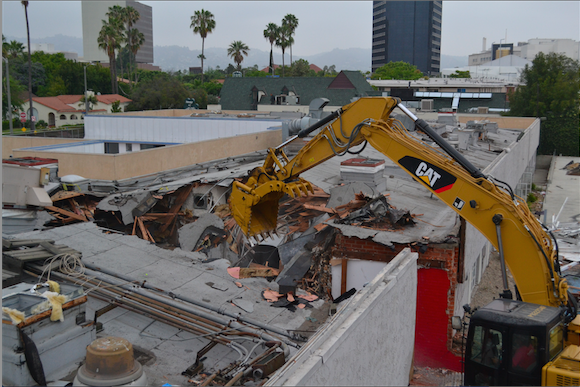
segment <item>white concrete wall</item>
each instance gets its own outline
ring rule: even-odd
[[[87,115],[85,119],[85,139],[104,139],[114,141],[134,141],[172,143],[189,143],[261,132],[271,129],[278,129],[282,126],[279,120],[223,118],[216,119],[197,117],[159,117],[119,116]]]
[[[514,190],[531,160],[535,158],[536,150],[539,144],[540,130],[540,120],[536,119],[524,132],[519,141],[513,143],[500,154],[483,172],[509,184]],[[466,228],[464,265],[465,269],[464,283],[457,286],[454,311],[454,315],[463,315],[462,305],[470,302],[473,287],[479,283],[482,274],[489,262],[489,253],[494,249],[484,236],[468,223]]]
[[[324,327],[302,347],[300,351],[269,379],[265,386],[297,386],[301,385],[316,386],[329,385],[333,386],[376,385],[408,386],[413,360],[417,280],[417,254],[405,249],[386,266],[373,280],[350,299],[339,304],[341,308]]]

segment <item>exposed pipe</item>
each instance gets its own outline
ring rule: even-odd
[[[166,295],[172,299],[178,299],[201,307],[235,319],[258,327],[268,331],[276,333],[295,340],[299,340],[301,338],[294,333],[290,333],[277,327],[243,316],[238,313],[232,313],[227,311],[223,308],[191,298],[163,290],[144,283],[141,287],[155,291]],[[100,272],[101,272],[113,277],[119,278],[125,281],[139,283],[140,281],[125,275],[114,273],[106,269],[87,263],[83,263],[85,267],[95,272],[95,277],[100,278]],[[218,317],[210,315],[205,316],[203,312],[197,313],[197,311],[193,313],[222,324],[224,320],[215,321]],[[286,344],[299,348],[297,344],[286,341]],[[166,299],[159,299],[161,302],[166,303]],[[121,287],[128,288],[121,284]],[[131,290],[136,291],[132,287]],[[177,307],[181,309],[178,305]]]
[[[107,280],[102,277],[101,273],[89,269],[84,271],[99,280],[150,299],[157,301],[165,305],[171,306],[181,311],[185,311],[215,322],[241,331],[255,334],[267,341],[280,341],[286,357],[289,357],[290,353],[288,345],[298,348],[300,347],[291,341],[263,332],[255,332],[255,329],[241,323],[224,319],[201,310],[192,308],[186,304],[177,302],[172,299],[165,298],[153,292],[147,291],[145,289],[124,283],[115,283],[114,280]],[[72,278],[57,272],[53,272],[50,274],[70,281]],[[37,270],[41,272],[40,267],[34,266]],[[148,287],[159,291],[166,292],[156,288]],[[129,279],[130,282],[139,282]],[[208,305],[210,304],[202,303]]]

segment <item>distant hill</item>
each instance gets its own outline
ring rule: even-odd
[[[331,51],[309,56],[302,56],[294,52],[292,60],[305,59],[310,63],[315,64],[320,67],[335,65],[337,70],[355,70],[370,71],[371,65],[370,49],[335,49]],[[196,57],[201,54],[201,50],[192,50],[186,47],[174,46],[154,46],[155,65],[159,66],[166,71],[171,70],[175,71],[180,70],[185,70],[191,67],[200,66],[200,59]],[[204,66],[216,68],[214,67],[219,66],[223,69],[230,64],[235,65],[235,62],[227,56],[227,49],[223,48],[207,48],[205,51],[206,60],[204,60]],[[252,48],[242,62],[242,67],[248,67],[256,65],[261,69],[268,66],[269,60],[269,50],[265,51]],[[274,54],[274,60],[275,64],[282,65],[282,60],[280,49],[275,49]],[[288,65],[290,60],[289,52],[287,49],[285,57],[285,64]]]
[[[76,52],[81,58],[83,54],[83,43],[82,38],[67,36],[60,34],[54,36],[50,37],[40,38],[31,38],[31,43],[42,43],[53,44],[56,51],[69,52]],[[15,40],[21,42],[26,45],[27,39],[26,37],[21,37],[5,36],[6,41],[11,42],[9,41]]]
[[[371,49],[354,48],[342,49],[336,48],[330,51],[308,56],[301,56],[298,52],[293,52],[293,60],[304,59],[320,67],[336,65],[336,71],[345,70],[352,70],[371,71]],[[187,47],[176,46],[154,46],[155,65],[159,66],[165,71],[187,70],[191,67],[200,67],[200,59],[196,57],[201,54],[201,50],[192,50]],[[56,51],[76,52],[81,58],[83,54],[83,47],[82,38],[67,36],[59,34],[51,37],[30,39],[32,43],[44,43],[53,44]],[[214,68],[218,66],[224,70],[230,63],[235,65],[232,59],[228,57],[226,48],[206,48],[204,66]],[[259,69],[267,67],[269,61],[269,50],[263,50],[252,48],[242,62],[242,66],[247,67],[258,65]],[[468,57],[441,55],[441,68],[463,67],[467,65]],[[282,65],[282,61],[280,49],[274,48],[274,64]],[[15,40],[25,43],[27,38],[9,36],[5,36],[7,41]],[[285,64],[288,65],[290,60],[289,51],[287,51],[285,57]]]

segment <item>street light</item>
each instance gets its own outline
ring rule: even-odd
[[[8,108],[9,127],[10,131],[10,135],[13,135],[13,128],[12,115],[11,96],[10,92],[9,73],[9,64],[7,58],[2,57],[6,64],[6,70],[7,88]]]

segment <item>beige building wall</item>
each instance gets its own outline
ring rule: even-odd
[[[282,135],[281,130],[273,130],[264,132],[233,137],[152,149],[136,152],[120,154],[89,154],[23,150],[12,148],[13,157],[32,157],[53,158],[59,160],[59,177],[74,174],[90,179],[119,180],[155,173],[208,161],[230,157],[274,147],[282,143]],[[33,144],[34,140],[50,140],[42,138],[30,138],[29,142],[22,147],[49,145],[50,143],[39,141]],[[5,146],[3,141],[3,151]]]
[[[4,159],[9,158],[11,154],[16,157],[13,153],[14,150],[31,147],[35,147],[77,142],[87,141],[83,139],[72,139],[41,137],[15,136],[2,136],[2,158]],[[56,158],[46,154],[51,152],[43,152],[43,156],[37,156],[35,157],[52,158]]]

